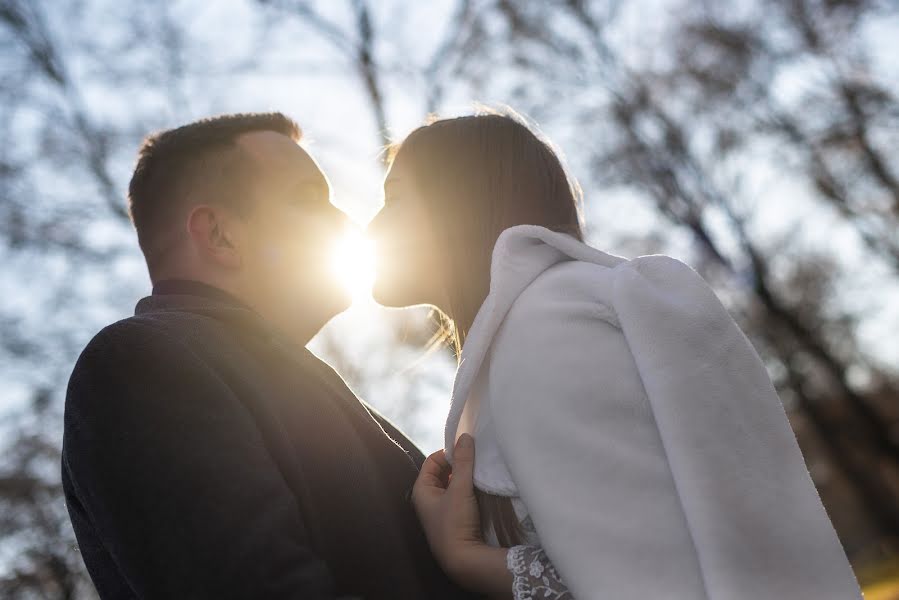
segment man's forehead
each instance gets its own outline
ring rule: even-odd
[[[287,136],[273,131],[252,131],[240,135],[235,139],[240,148],[264,170],[285,174],[290,173],[295,177],[300,176],[305,178],[320,179],[323,175],[318,166],[309,154],[293,140]]]

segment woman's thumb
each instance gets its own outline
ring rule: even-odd
[[[473,477],[473,469],[475,454],[474,439],[468,434],[462,434],[457,441],[454,450],[453,455],[452,478],[449,485],[450,489],[459,489],[470,494],[473,487],[472,479]]]

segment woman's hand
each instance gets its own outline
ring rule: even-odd
[[[432,551],[444,571],[459,584],[471,590],[497,597],[510,597],[512,592],[512,576],[506,568],[506,549],[490,547],[483,541],[478,507],[472,480],[474,460],[474,441],[467,433],[459,437],[454,451],[455,465],[450,467],[443,450],[433,453],[425,461],[413,488],[412,500]]]
[[[424,463],[412,491],[412,500],[434,555],[446,570],[455,565],[468,547],[483,545],[478,507],[472,483],[474,449],[472,437],[464,433],[458,440],[455,451],[455,468],[450,466],[442,449],[430,455]]]

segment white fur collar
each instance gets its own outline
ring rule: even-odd
[[[470,425],[477,420],[478,403],[468,400],[492,341],[511,306],[521,293],[544,271],[557,263],[570,260],[584,261],[611,268],[627,260],[623,258],[602,252],[589,246],[569,235],[552,231],[543,227],[531,225],[519,225],[503,231],[496,242],[493,252],[491,266],[490,291],[478,312],[462,349],[460,365],[455,377],[450,406],[445,428],[445,449],[447,458],[451,463],[453,447],[458,436],[465,432],[472,433]],[[481,489],[504,495],[515,495],[515,487],[505,466],[497,454],[479,443],[475,481]],[[459,426],[465,412],[466,427]]]

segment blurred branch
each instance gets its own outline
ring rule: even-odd
[[[811,182],[823,201],[834,203],[871,249],[896,267],[896,228],[881,217],[882,228],[872,229],[873,212],[854,203],[846,184],[834,173],[820,144],[806,133],[801,121],[810,111],[802,105],[794,112],[773,110],[773,75],[785,61],[800,61],[804,53],[838,52],[846,47],[830,44],[834,35],[851,31],[866,8],[862,3],[830,10],[797,0],[781,7],[801,16],[802,45],[788,52],[760,38],[774,30],[768,22],[782,13],[757,9],[758,23],[722,24],[712,15],[716,9],[728,19],[727,6],[701,7],[690,5],[672,25],[671,40],[660,40],[660,53],[670,53],[666,44],[690,40],[681,60],[669,61],[662,70],[649,63],[637,69],[627,65],[617,49],[605,39],[606,22],[596,20],[590,12],[603,3],[573,2],[550,3],[498,1],[496,10],[504,16],[516,67],[542,75],[537,65],[556,63],[554,87],[561,81],[575,98],[580,90],[603,90],[577,134],[605,141],[594,148],[595,162],[618,184],[644,191],[664,218],[690,233],[704,255],[711,258],[747,297],[740,299],[764,311],[753,332],[789,371],[788,385],[804,400],[799,407],[812,418],[835,454],[858,451],[895,471],[899,464],[896,411],[885,411],[871,393],[857,391],[850,383],[849,368],[859,359],[852,327],[844,331],[839,350],[825,334],[839,328],[824,311],[825,296],[814,298],[811,305],[787,301],[787,284],[772,267],[776,254],[748,232],[746,217],[734,208],[740,189],[724,189],[718,182],[723,156],[696,148],[708,139],[723,141],[724,152],[734,152],[772,134],[788,140],[790,148],[807,159],[806,170],[794,174]],[[861,96],[843,88],[844,113],[818,114],[817,130],[824,130],[848,113],[850,132],[869,175],[892,195],[896,176],[871,140],[870,119]],[[838,460],[885,532],[899,539],[899,515],[891,506],[899,504],[895,490],[884,484],[884,472],[862,461]],[[802,370],[793,359],[800,354],[814,360],[814,371]],[[572,19],[557,29],[549,24],[563,13]],[[899,398],[899,388],[890,385],[885,397]],[[590,122],[602,124],[591,137]],[[824,378],[817,386],[809,386],[812,377]],[[828,385],[828,392],[812,391]]]
[[[56,87],[64,101],[73,128],[83,141],[87,165],[97,184],[100,192],[111,212],[120,219],[127,220],[128,214],[108,168],[109,150],[107,132],[93,122],[83,103],[78,89],[69,77],[65,63],[52,38],[38,4],[15,0],[5,0],[0,9],[0,23],[6,27],[27,51],[32,63],[51,85]]]
[[[345,26],[322,15],[311,2],[290,0],[259,0],[260,4],[275,7],[281,10],[290,12],[327,42],[352,64],[367,96],[376,125],[380,146],[386,146],[390,143],[386,108],[381,79],[381,72],[375,56],[376,34],[369,5],[366,0],[348,0],[354,20],[349,26]]]

